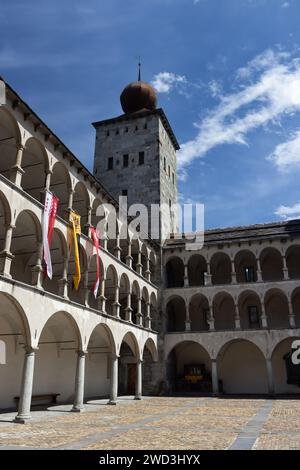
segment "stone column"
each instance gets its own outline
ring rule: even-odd
[[[284,280],[289,280],[289,276],[288,269],[286,261],[286,259],[285,255],[282,255],[283,270]]]
[[[137,310],[136,317],[137,325],[142,326],[143,322],[142,310],[141,307],[142,301],[141,297],[138,297],[137,300]]]
[[[295,315],[293,309],[292,303],[289,297],[288,299],[288,304],[289,312],[288,316],[289,318],[289,324],[290,328],[296,328],[295,317]]]
[[[92,224],[92,207],[90,206],[88,206],[87,224],[87,225],[89,228]]]
[[[215,324],[213,310],[213,306],[210,302],[209,304],[209,320],[208,318],[209,326],[209,331],[215,331]]]
[[[120,316],[120,309],[121,305],[119,301],[119,296],[120,286],[116,285],[118,286],[115,286],[115,299],[113,303],[113,313],[115,317],[119,318]]]
[[[84,305],[87,306],[89,305],[89,295],[88,278],[88,270],[86,270],[83,274],[83,285]]]
[[[207,271],[205,277],[205,285],[207,286],[212,285],[212,277],[210,267],[210,262],[207,262]]]
[[[98,306],[99,310],[104,311],[105,311],[105,305],[106,301],[105,292],[105,279],[102,279],[100,282],[100,295],[98,298]]]
[[[21,166],[22,162],[23,153],[25,149],[22,145],[18,145],[17,148],[16,160],[10,171],[10,179],[13,183],[19,187],[21,186],[21,182],[22,176],[24,173],[24,171]]]
[[[132,263],[131,246],[131,241],[128,241],[128,254],[126,256],[126,265],[130,268],[132,268]]]
[[[212,380],[213,396],[218,396],[219,394],[219,385],[218,378],[217,363],[216,359],[212,359]]]
[[[268,386],[268,392],[270,395],[274,395],[275,393],[274,381],[273,374],[272,362],[271,358],[267,358],[266,361],[267,374]]]
[[[112,405],[116,405],[117,401],[118,391],[118,357],[116,354],[112,354],[111,357],[111,368],[110,389],[110,399],[108,403],[108,404]]]
[[[116,246],[114,248],[114,254],[116,257],[116,258],[120,260],[121,258],[121,251],[120,242],[120,238],[119,233],[116,237]]]
[[[151,329],[151,305],[149,301],[147,302],[146,303],[146,313],[145,324],[145,328],[150,329]]]
[[[19,399],[18,413],[14,420],[15,422],[25,424],[31,417],[30,413],[32,392],[34,370],[35,350],[29,346],[25,346],[25,355],[23,368],[23,372],[21,386],[20,401]]]
[[[72,188],[69,193],[68,208],[68,213],[71,209],[72,211],[73,203],[74,191]]]
[[[133,309],[131,307],[131,292],[128,292],[127,295],[127,305],[125,311],[125,317],[126,321],[131,322],[132,322],[132,311]]]
[[[50,190],[51,180],[52,172],[49,168],[49,170],[47,170],[46,174],[45,189],[49,191]]]
[[[37,287],[41,289],[44,287],[42,286],[43,276],[42,260],[43,252],[43,242],[39,241],[37,245],[37,259],[36,264],[32,269],[32,285]]]
[[[1,274],[7,277],[11,278],[10,270],[11,266],[11,263],[14,257],[10,250],[11,250],[11,245],[13,230],[15,226],[11,224],[6,226],[5,238],[4,243],[4,248],[2,252],[0,254],[0,274]]]
[[[84,392],[85,370],[85,359],[87,352],[80,349],[77,353],[77,364],[76,369],[75,386],[75,390],[74,403],[71,411],[76,412],[80,412],[84,410]]]
[[[261,324],[262,328],[268,328],[267,318],[265,310],[264,302],[262,299],[261,304]]]
[[[58,289],[59,295],[67,299],[68,297],[68,277],[67,279],[68,271],[68,261],[69,261],[67,256],[65,256],[63,262],[63,269],[62,278],[58,280],[59,287]]]
[[[147,281],[151,282],[151,275],[150,264],[150,260],[148,256],[146,259],[146,264],[145,277]]]
[[[185,321],[185,331],[191,331],[191,325],[189,307],[189,301],[186,300],[185,303],[185,310],[186,314]]]
[[[240,330],[241,328],[240,319],[239,308],[238,303],[235,303],[235,328],[236,330]]]
[[[134,400],[141,400],[142,398],[142,360],[140,359],[138,359],[136,365],[136,379],[135,396]]]
[[[108,241],[107,233],[105,233],[102,235],[103,249],[107,251],[107,247]]]
[[[140,275],[142,275],[142,270],[143,266],[141,260],[141,251],[138,251],[138,256],[136,266],[137,273]]]
[[[186,263],[184,266],[184,287],[187,287],[188,289],[189,285],[188,270],[188,266]]]
[[[231,283],[237,284],[235,283],[237,282],[236,275],[235,266],[234,259],[231,259]]]
[[[262,282],[262,271],[261,269],[260,258],[258,258],[256,259],[257,263],[257,282]]]

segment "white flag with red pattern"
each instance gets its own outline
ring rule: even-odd
[[[51,243],[52,237],[55,221],[57,210],[58,203],[59,199],[50,192],[46,191],[45,203],[44,207],[43,220],[43,247],[44,259],[46,266],[46,272],[49,278],[52,279],[52,266],[50,250]]]
[[[100,278],[100,266],[99,247],[99,240],[96,229],[94,227],[90,227],[92,240],[93,240],[94,246],[96,250],[96,269],[97,267],[96,275],[96,279],[93,286],[93,292],[95,299],[97,298],[97,294],[99,286]]]

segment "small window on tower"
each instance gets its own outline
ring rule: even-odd
[[[107,136],[107,138],[110,134],[109,129],[106,134]]]
[[[142,151],[143,152],[139,152],[139,165],[143,165],[144,163],[144,152]]]
[[[124,154],[123,157],[123,167],[128,167],[128,161],[129,157],[128,154]]]
[[[116,130],[116,135],[119,135],[119,129]]]
[[[144,129],[147,129],[147,123],[144,124]]]
[[[166,158],[164,158],[164,171],[166,171]]]
[[[168,175],[170,178],[170,166],[168,166]]]
[[[172,174],[172,180],[173,186],[175,183],[175,176],[173,172]]]
[[[113,157],[109,157],[108,160],[108,165],[107,169],[110,170],[114,169],[113,168]]]
[[[128,127],[125,128],[125,133],[128,133]]]
[[[122,192],[122,196],[127,196],[128,194],[128,190],[127,189],[123,189]]]

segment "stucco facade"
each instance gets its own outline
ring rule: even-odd
[[[110,240],[103,233],[100,249],[100,283],[97,299],[92,292],[96,271],[96,253],[88,234],[89,225],[96,226],[99,219],[95,211],[100,204],[110,204],[118,211],[117,203],[102,186],[11,88],[5,83],[5,103],[0,106],[0,215],[1,219],[0,230],[0,336],[2,356],[1,375],[0,408],[12,408],[19,402],[18,422],[24,422],[29,418],[31,398],[57,394],[60,402],[74,401],[74,410],[82,410],[84,398],[106,395],[114,404],[118,393],[120,370],[124,375],[128,362],[135,365],[135,396],[140,399],[142,391],[142,362],[145,358],[143,369],[147,369],[147,361],[157,361],[157,334],[151,329],[151,318],[157,310],[157,287],[150,281],[156,261],[156,245],[152,242],[132,238],[130,232],[125,240],[120,240],[119,233],[121,225],[117,220],[117,236]],[[53,277],[51,281],[45,276],[43,266],[42,221],[45,190],[50,190],[59,197],[59,207],[54,229],[51,251]],[[81,284],[77,292],[73,287],[74,255],[67,248],[69,213],[73,208],[81,217],[82,233],[80,239]]]
[[[177,141],[163,111],[159,109],[147,110],[95,123],[96,133],[94,175],[87,170],[61,141],[7,83],[1,81],[6,97],[0,107],[0,370],[1,377],[0,409],[18,407],[17,422],[26,422],[30,417],[31,404],[55,394],[58,402],[73,402],[73,411],[81,411],[89,398],[108,396],[108,403],[115,404],[119,393],[132,394],[139,400],[144,393],[180,393],[178,386],[186,365],[203,364],[207,378],[206,389],[196,391],[210,393],[242,393],[291,394],[299,392],[299,386],[287,382],[286,356],[290,353],[292,341],[300,337],[300,225],[298,221],[206,231],[204,248],[198,251],[187,251],[184,238],[179,239],[168,232],[166,222],[170,206],[177,201],[176,166]],[[110,213],[98,214],[97,208],[106,203],[118,214],[117,197],[127,190],[128,203],[163,204],[158,239],[135,238],[129,229],[121,238],[123,220],[118,216],[115,237],[109,237],[105,229]],[[44,274],[42,234],[43,207],[46,189],[58,196],[59,204],[51,248],[53,277],[50,281]],[[80,263],[82,278],[77,292],[72,285],[75,264],[73,252],[68,251],[69,213],[73,209],[81,216]],[[100,284],[96,299],[92,292],[96,274],[96,253],[89,235],[89,227],[100,223],[104,230],[100,234]],[[176,216],[172,230],[176,228]]]

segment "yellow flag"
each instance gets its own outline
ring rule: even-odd
[[[70,221],[72,225],[73,236],[74,246],[74,256],[75,268],[75,272],[73,276],[73,280],[75,289],[78,290],[81,278],[80,264],[79,255],[79,246],[81,230],[80,221],[80,215],[77,214],[73,211],[71,211],[70,216]],[[69,244],[71,250],[71,242],[70,246]]]

